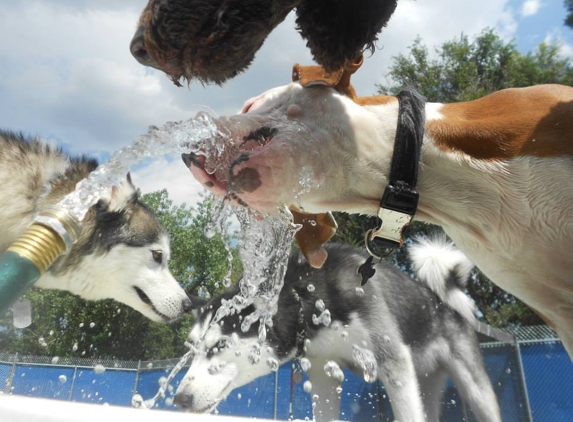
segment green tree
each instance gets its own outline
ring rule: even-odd
[[[32,300],[33,323],[30,327],[20,330],[12,328],[11,314],[0,320],[0,351],[30,355],[130,359],[161,359],[179,356],[186,352],[184,342],[194,321],[190,315],[174,323],[167,325],[155,323],[128,307],[110,300],[95,302],[87,302],[66,292],[31,289],[25,296]],[[166,190],[143,195],[142,200],[150,206],[170,234],[172,254],[169,264],[170,270],[186,289],[195,290],[202,284],[211,295],[224,289],[222,281],[228,270],[227,252],[222,239],[217,235],[208,239],[204,233],[215,212],[216,205],[210,197],[205,198],[193,209],[185,205],[174,206]],[[236,250],[232,248],[234,274],[240,271]]]
[[[504,42],[492,29],[486,29],[471,42],[464,34],[458,39],[446,42],[436,49],[436,58],[432,58],[422,40],[418,39],[410,46],[408,54],[402,54],[394,57],[390,72],[393,84],[386,86],[378,86],[379,93],[393,95],[405,87],[414,87],[432,102],[451,102],[472,100],[501,89],[547,83],[556,83],[568,85],[573,84],[573,67],[570,59],[559,57],[559,46],[542,43],[531,53],[522,55],[512,42]],[[521,302],[492,283],[477,269],[473,272],[468,289],[482,315],[481,319],[492,326],[504,328],[510,326],[544,324],[538,316]],[[363,245],[365,230],[375,224],[374,220],[337,212],[336,218],[341,228],[334,239],[357,245]],[[417,235],[428,235],[441,232],[442,228],[424,223],[416,222],[408,228],[408,243]],[[401,268],[412,275],[412,269],[405,248],[402,248],[389,258]],[[567,1],[573,5],[573,0]]]
[[[570,58],[560,58],[558,45],[541,43],[534,52],[524,55],[520,53],[512,42],[505,42],[491,29],[486,29],[471,42],[467,36],[463,35],[457,40],[446,42],[436,49],[436,59],[431,59],[427,48],[419,38],[410,46],[408,55],[400,55],[393,58],[393,62],[389,73],[394,83],[388,86],[378,86],[380,94],[395,94],[405,87],[414,87],[431,102],[451,102],[472,100],[505,88],[529,86],[539,84],[554,83],[568,85],[573,84],[573,69]]]
[[[565,20],[565,25],[573,29],[573,0],[564,0],[564,4],[567,10],[567,14]]]

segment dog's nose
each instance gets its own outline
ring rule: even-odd
[[[193,155],[192,153],[188,154],[184,153],[181,156],[183,161],[185,165],[189,168],[193,160]]]
[[[183,410],[187,410],[191,409],[192,404],[193,400],[193,396],[190,394],[176,394],[174,400],[174,404],[178,407]]]
[[[182,305],[184,313],[188,313],[192,311],[193,309],[192,301],[188,298],[183,301]]]
[[[197,155],[193,153],[182,153],[181,157],[185,165],[189,168],[191,168],[191,164],[192,164],[200,168],[203,168],[203,162],[199,159]]]
[[[130,49],[131,53],[138,62],[143,65],[148,66],[154,67],[155,64],[150,56],[148,51],[145,46],[145,40],[144,36],[145,28],[142,24],[137,30],[130,44]]]

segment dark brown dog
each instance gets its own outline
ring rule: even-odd
[[[396,0],[171,0],[150,0],[141,16],[138,29],[131,43],[131,52],[140,63],[164,71],[177,85],[181,79],[189,81],[196,79],[204,83],[221,84],[247,68],[269,33],[284,20],[290,11],[296,8],[297,28],[307,43],[315,60],[329,71],[337,70],[349,59],[365,49],[373,50],[377,35],[386,24],[396,7]]]

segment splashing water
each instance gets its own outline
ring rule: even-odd
[[[259,321],[259,339],[262,344],[266,337],[266,327],[272,327],[272,316],[276,313],[279,294],[283,285],[289,253],[293,238],[299,226],[292,223],[292,216],[287,208],[279,209],[279,216],[268,216],[262,220],[248,211],[240,209],[234,211],[241,225],[241,230],[239,236],[239,252],[244,269],[242,279],[239,283],[240,293],[230,300],[223,300],[212,321],[213,325],[228,315],[238,312],[255,302],[257,306],[255,311],[244,318],[241,324],[241,330],[245,332],[249,330],[252,324]]]
[[[159,389],[155,396],[147,400],[143,400],[141,396],[137,395],[133,396],[132,401],[132,406],[137,408],[148,409],[152,409],[158,399],[165,396],[165,392],[173,378],[177,375],[194,353],[194,351],[190,350],[182,357],[172,370],[167,378],[161,380]]]
[[[344,373],[343,371],[338,364],[334,361],[330,360],[325,364],[324,369],[325,374],[329,377],[331,377],[335,379],[340,382],[344,382]]]
[[[377,363],[374,354],[369,350],[353,344],[353,357],[357,364],[358,363],[363,370],[364,381],[371,383],[375,381],[377,377]]]
[[[77,220],[82,221],[89,208],[98,201],[102,194],[112,186],[120,182],[130,168],[148,158],[157,158],[176,153],[188,152],[198,150],[198,142],[206,143],[210,139],[214,140],[219,133],[212,118],[205,113],[200,113],[194,118],[179,122],[167,122],[161,127],[150,126],[147,134],[139,136],[132,144],[117,151],[113,154],[109,161],[101,165],[86,178],[77,184],[75,191],[66,196],[58,205],[70,211]]]

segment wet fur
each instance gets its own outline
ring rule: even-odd
[[[364,295],[357,294],[355,289],[360,286],[361,277],[355,271],[368,255],[348,245],[327,245],[328,259],[321,270],[310,268],[300,253],[294,253],[289,260],[284,286],[280,293],[277,312],[263,344],[258,343],[258,323],[252,324],[247,332],[240,329],[243,319],[256,309],[254,304],[239,313],[227,316],[218,324],[210,325],[223,300],[230,300],[238,291],[237,287],[204,303],[195,298],[194,307],[201,306],[197,311],[197,321],[188,339],[196,350],[195,358],[176,392],[175,403],[185,410],[202,411],[211,409],[233,389],[271,371],[266,362],[269,357],[283,363],[293,359],[297,349],[296,333],[301,332],[299,309],[304,311],[304,331],[309,342],[304,356],[312,363],[307,373],[313,387],[311,394],[317,394],[315,420],[322,421],[338,419],[340,397],[336,390],[339,382],[325,375],[324,365],[331,360],[362,375],[362,370],[353,359],[352,348],[354,344],[372,351],[377,359],[378,379],[384,383],[393,406],[395,419],[402,421],[438,421],[445,377],[452,377],[461,395],[470,405],[481,422],[500,421],[498,405],[483,365],[477,339],[473,329],[474,318],[471,314],[471,307],[464,312],[465,318],[443,302],[427,285],[414,281],[387,262],[377,263],[375,276],[363,287]],[[472,266],[464,255],[448,246],[438,244],[445,257],[439,267],[449,269],[444,277],[436,276],[439,272],[428,271],[439,258],[432,254],[420,255],[425,246],[418,248],[418,262],[425,268],[421,273],[426,281],[445,294],[445,298],[459,310],[472,301],[458,301],[454,296],[464,287]],[[332,322],[329,327],[312,323],[313,315],[320,315],[315,303],[321,298],[331,315]],[[259,364],[251,365],[248,361],[254,352]],[[222,338],[228,343],[218,350]],[[311,283],[315,289],[309,292]]]
[[[128,175],[126,180],[103,195],[99,202],[90,208],[83,221],[79,238],[67,255],[60,256],[35,285],[39,287],[67,290],[89,300],[111,298],[127,304],[154,320],[164,322],[177,318],[191,305],[185,293],[172,276],[166,266],[169,255],[169,243],[168,234],[147,206],[140,201]],[[76,184],[98,167],[97,161],[86,157],[68,157],[59,149],[18,133],[0,130],[0,239],[0,252],[4,251],[23,233],[39,212],[56,204],[75,188]],[[150,249],[162,249],[166,260],[163,265],[153,265]],[[144,303],[133,288],[140,288],[149,298],[153,305]]]
[[[256,53],[272,30],[283,21],[291,10],[296,9],[296,19],[297,29],[305,40],[315,60],[329,70],[335,70],[342,66],[346,60],[367,49],[374,51],[377,35],[387,23],[396,6],[396,0],[362,0],[358,3],[352,0],[150,0],[139,21],[144,36],[142,45],[146,49],[145,59],[137,58],[141,63],[165,71],[177,84],[180,78],[220,84],[248,68]]]

